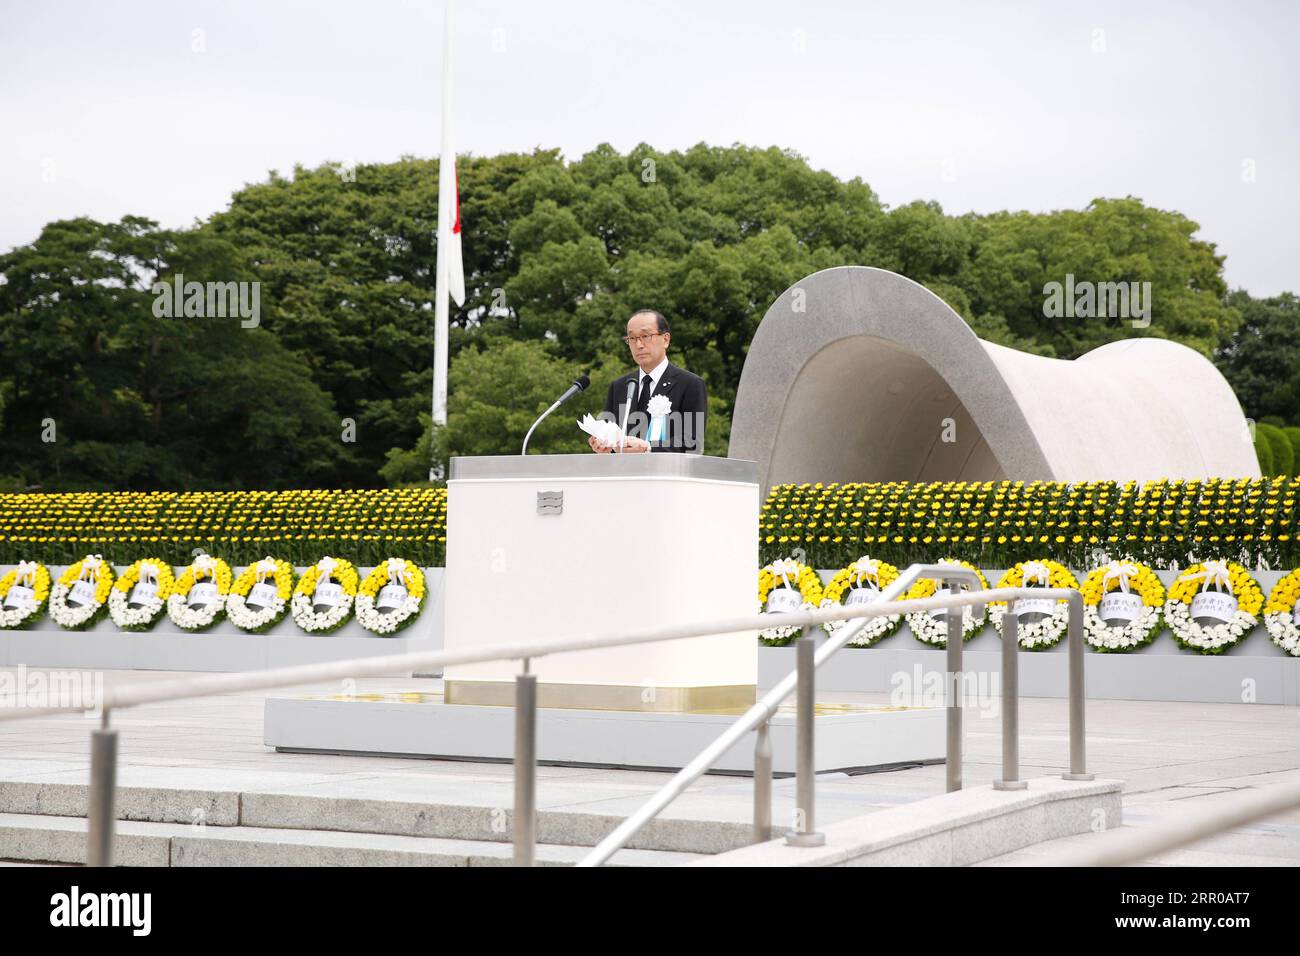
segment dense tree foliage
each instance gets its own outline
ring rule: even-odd
[[[579,372],[589,371],[594,387],[539,428],[531,447],[543,452],[585,449],[572,418],[599,408],[608,380],[632,365],[620,337],[628,314],[647,305],[666,313],[672,324],[671,359],[706,378],[711,402],[706,451],[725,454],[731,411],[749,340],[771,301],[803,275],[840,264],[874,265],[904,273],[944,297],[985,339],[1068,359],[1121,336],[1154,335],[1175,339],[1220,360],[1251,415],[1300,422],[1300,334],[1294,295],[1257,303],[1242,291],[1226,295],[1221,258],[1187,218],[1131,198],[1097,200],[1083,210],[948,217],[936,203],[916,202],[887,210],[867,184],[814,170],[788,150],[701,146],[662,153],[643,145],[624,155],[605,145],[570,163],[554,150],[461,159],[460,172],[467,301],[452,313],[449,423],[435,435],[429,427],[438,163],[426,160],[276,173],[235,193],[229,208],[188,230],[165,230],[134,216],[114,224],[78,219],[51,223],[36,241],[0,256],[0,469],[9,486],[46,489],[363,486],[421,480],[432,457],[516,452],[528,425]],[[260,324],[249,329],[237,318],[157,317],[152,286],[178,273],[190,281],[260,282]],[[1137,328],[1130,319],[1048,317],[1044,288],[1069,276],[1084,282],[1151,282],[1151,323]]]

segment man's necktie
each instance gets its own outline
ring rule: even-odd
[[[646,412],[648,408],[648,404],[650,397],[652,377],[648,373],[643,376],[641,383],[641,387],[638,395],[636,409],[641,412]]]

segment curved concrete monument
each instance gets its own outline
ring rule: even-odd
[[[767,311],[750,346],[739,384],[728,456],[758,461],[761,487],[788,482],[995,480],[999,479],[1148,480],[1163,478],[1259,477],[1259,467],[1243,413],[1229,385],[1207,359],[1187,347],[1154,337],[1113,342],[1073,360],[1049,359],[982,341],[946,303],[922,286],[898,274],[869,267],[837,267],[810,275],[782,294]]]

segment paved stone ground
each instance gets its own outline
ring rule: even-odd
[[[275,753],[262,743],[262,691],[135,708],[114,714],[114,724],[121,732],[119,781],[122,785],[227,789],[415,800],[509,807],[513,795],[509,764]],[[1236,790],[1300,780],[1300,708],[1250,704],[1206,704],[1097,700],[1088,705],[1089,770],[1125,782],[1125,826],[1147,827],[1193,807],[1209,806]],[[87,781],[89,738],[96,722],[75,715],[0,722],[0,780]],[[538,807],[629,814],[669,778],[665,773],[578,768],[540,767]],[[818,779],[818,820],[829,822],[942,793],[945,768],[934,765],[854,776],[827,774]],[[1300,865],[1300,810],[1147,861],[1156,865]],[[1023,777],[1062,773],[1068,762],[1067,704],[1063,699],[1025,699],[1021,708],[1021,768]],[[664,813],[671,817],[744,822],[751,819],[751,782],[742,778],[708,775]],[[987,784],[999,775],[1000,745],[999,720],[971,709],[966,720],[964,779],[967,786]],[[357,693],[440,690],[440,680],[384,678],[357,681]],[[1089,839],[1086,835],[1044,844],[991,861],[994,865],[1041,864],[1060,849]],[[776,781],[774,811],[779,822],[793,805],[793,780]],[[158,672],[106,672],[106,684],[133,683],[177,676]],[[825,694],[823,700],[884,703],[883,695]],[[337,693],[337,685],[314,685],[291,693]]]

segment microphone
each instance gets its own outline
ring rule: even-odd
[[[555,407],[563,403],[574,395],[586,389],[590,383],[589,376],[585,373],[575,380],[570,386],[560,397],[555,404]]]
[[[637,384],[635,377],[629,381],[620,428],[621,432],[619,447],[620,454],[622,452],[625,444],[627,420],[632,406],[636,398]]]
[[[575,379],[568,388],[542,415],[538,417],[530,428],[524,440],[521,454],[527,455],[528,442],[532,433],[540,422],[563,403],[574,395],[586,389],[590,383],[589,375],[584,373]]]

